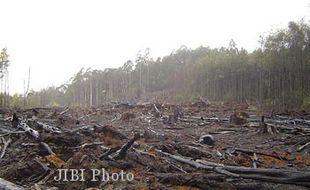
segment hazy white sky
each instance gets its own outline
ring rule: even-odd
[[[201,45],[213,47],[226,46],[233,37],[239,47],[243,47],[251,51],[258,46],[258,36],[278,27],[286,27],[289,20],[297,21],[304,17],[308,21],[310,17],[310,0],[209,0],[108,0],[15,0],[0,0],[0,48],[7,47],[10,55],[11,64],[9,69],[10,75],[10,93],[23,92],[23,82],[27,75],[28,70],[31,66],[31,88],[36,90],[53,85],[59,85],[65,82],[82,67],[88,68],[101,69],[120,66],[128,59],[134,60],[138,51],[149,47],[153,57],[166,55],[183,44],[191,48],[195,48]]]

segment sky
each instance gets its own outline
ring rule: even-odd
[[[28,69],[31,68],[30,83],[30,89],[38,90],[51,86],[57,86],[66,82],[83,67],[96,69],[113,68],[121,66],[127,60],[134,60],[139,50],[150,48],[150,53],[153,58],[167,55],[182,45],[193,49],[202,46],[216,47],[227,46],[230,40],[234,39],[238,46],[251,51],[259,46],[258,41],[260,35],[266,34],[270,31],[286,27],[289,21],[298,21],[303,18],[307,21],[310,20],[310,0],[212,0],[96,0],[0,0],[0,49],[6,47],[10,56],[9,77],[10,93],[23,93],[24,81],[28,76]]]

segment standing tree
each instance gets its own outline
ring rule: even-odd
[[[30,82],[30,73],[31,71],[29,66],[28,74],[27,87],[26,85],[26,81],[24,78],[24,107],[26,107],[27,103],[27,97],[29,92]]]
[[[6,48],[3,48],[0,54],[0,73],[1,85],[1,89],[0,96],[1,94],[0,102],[0,106],[3,107],[8,106],[8,91],[9,87],[8,82],[8,70],[9,62],[8,58],[9,56]]]

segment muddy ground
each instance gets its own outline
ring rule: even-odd
[[[128,103],[117,103],[91,108],[36,108],[24,110],[1,110],[0,131],[0,178],[15,184],[17,189],[85,189],[89,188],[108,189],[178,189],[182,190],[195,189],[308,189],[310,185],[310,158],[309,154],[310,146],[310,114],[306,112],[290,113],[264,113],[253,110],[249,110],[247,106],[236,104],[206,104],[200,101],[185,105],[156,104],[149,102],[132,105]],[[92,181],[93,174],[91,169],[103,169],[110,174],[123,172],[133,174],[134,180],[105,180],[100,179]],[[58,176],[59,169],[85,169],[84,175],[85,181],[70,181],[72,174],[68,174],[69,181],[57,181],[53,178]],[[231,121],[231,114],[246,112],[249,117],[245,118],[246,122],[241,124]],[[261,122],[261,115],[265,115],[265,121]],[[15,112],[16,116],[12,122],[12,117]],[[261,130],[264,125],[267,130]]]

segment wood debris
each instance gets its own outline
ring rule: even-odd
[[[0,189],[7,184],[20,189],[24,188],[43,189],[53,188],[64,189],[100,189],[104,188],[119,189],[126,187],[133,189],[235,189],[278,187],[296,189],[305,189],[310,187],[310,159],[309,154],[310,114],[296,115],[282,115],[270,117],[266,114],[261,120],[261,113],[250,111],[237,104],[235,109],[231,104],[215,105],[200,97],[197,103],[177,105],[153,103],[127,104],[114,102],[110,105],[106,105],[90,109],[74,108],[38,108],[18,111],[13,110],[3,113],[0,129]],[[110,172],[117,172],[122,171],[134,173],[134,181],[129,183],[119,181],[111,183],[90,181],[91,169],[103,169]],[[61,182],[53,180],[59,169],[85,169],[85,182]],[[5,119],[12,116],[12,120]]]

